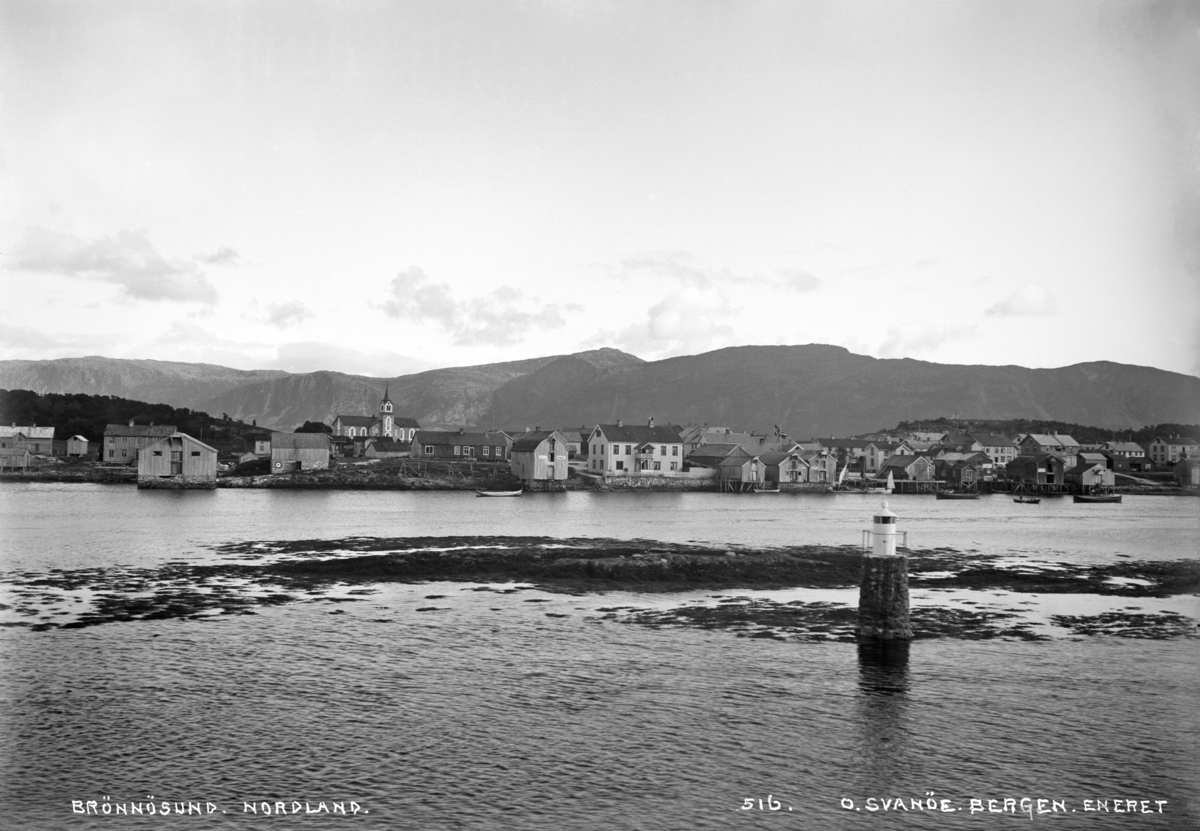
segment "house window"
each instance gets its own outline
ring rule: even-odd
[[[630,455],[632,449],[630,445],[626,445],[625,448],[625,453],[626,455]]]
[[[110,449],[108,453],[108,455],[110,459],[114,457],[115,455],[115,451],[111,449]]]
[[[484,446],[482,449],[482,455],[485,457],[490,457],[490,450],[491,450],[490,446]]]
[[[622,461],[617,461],[615,464],[615,469],[618,470],[624,470],[624,462]]]
[[[661,446],[661,455],[666,456],[667,454],[667,447],[665,446]]]
[[[463,446],[463,457],[474,457],[476,448],[471,446]]]
[[[453,446],[453,455],[456,456],[460,456],[461,454],[461,446]]]
[[[678,463],[674,461],[670,463],[670,470],[675,472],[678,468]]]
[[[199,451],[192,451],[191,454],[192,457],[198,457],[201,455]]]
[[[162,451],[153,451],[153,455],[157,457],[161,457],[162,455]]]
[[[678,456],[679,454],[679,447],[677,446],[673,446],[672,449],[672,456]]]
[[[615,454],[619,454],[620,452],[620,446],[615,444],[614,443],[612,453]]]
[[[434,447],[429,445],[424,445],[424,455],[430,456],[434,454]]]
[[[661,470],[661,462],[654,462],[653,465],[653,469],[657,471],[657,470]]]

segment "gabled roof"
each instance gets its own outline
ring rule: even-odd
[[[808,443],[819,442],[823,447],[832,448],[863,449],[869,445],[877,443],[870,440],[854,439],[818,438],[814,437]]]
[[[702,444],[686,456],[686,460],[689,464],[704,467],[713,467],[718,466],[729,459],[740,459],[739,464],[752,457],[747,451],[738,444],[722,443],[718,444]]]
[[[881,470],[889,468],[907,468],[915,462],[928,457],[916,455],[893,455],[884,462]]]
[[[986,447],[1015,447],[1013,440],[1005,436],[994,434],[971,434],[971,438]]]
[[[419,430],[414,438],[414,444],[427,445],[459,446],[490,445],[508,445],[511,440],[507,435],[498,431],[492,432],[440,431]]]
[[[377,417],[373,416],[347,415],[343,415],[339,414],[336,419],[341,421],[344,426],[363,427],[369,427],[381,420]]]
[[[1065,472],[1069,474],[1077,474],[1098,468],[1107,470],[1107,466],[1101,462],[1081,462],[1074,467]]]
[[[799,451],[766,451],[758,456],[765,465],[772,466],[776,466],[790,458],[794,458],[807,464],[806,455],[816,456],[810,452],[802,453]]]
[[[1192,446],[1198,443],[1196,440],[1186,437],[1178,437],[1164,438],[1159,436],[1155,436],[1151,443],[1155,441],[1160,441],[1170,446]]]
[[[420,429],[420,424],[416,419],[406,416],[393,416],[393,422],[394,426],[410,428]]]
[[[1041,434],[1029,433],[1021,441],[1031,439],[1041,446],[1053,445],[1066,447],[1073,446],[1078,447],[1080,444],[1069,435],[1055,434]]]
[[[970,434],[960,433],[948,433],[938,442],[944,446],[951,445],[969,445],[977,442]]]
[[[321,449],[328,450],[330,446],[330,437],[323,433],[278,433],[273,435],[271,441],[273,450],[277,448],[282,449]]]
[[[187,434],[176,432],[168,436],[163,437],[156,441],[148,445],[144,448],[148,450],[171,439],[178,438],[186,439],[190,442],[210,451],[217,453],[217,449]]]
[[[177,432],[174,425],[135,425],[131,426],[127,424],[106,424],[103,436],[126,437],[157,438],[167,437]]]
[[[408,442],[401,442],[383,438],[377,438],[371,445],[375,450],[383,452],[405,452],[410,451],[412,445]]]
[[[19,433],[30,439],[53,439],[53,435],[55,430],[54,426],[44,427],[12,425],[14,426],[0,426],[0,438],[14,437]]]
[[[1126,442],[1110,441],[1105,443],[1105,446],[1113,452],[1144,452],[1144,448],[1139,443],[1133,442]]]
[[[541,444],[546,440],[552,437],[556,436],[565,443],[565,440],[560,432],[556,431],[531,431],[531,432],[519,434],[519,437],[513,440],[512,448],[512,452],[531,452],[536,451]]]
[[[650,427],[646,425],[632,425],[598,424],[595,429],[601,431],[606,441],[614,442],[676,444],[683,442],[677,427],[668,425]]]
[[[69,441],[77,441],[88,442],[88,439],[81,435],[75,435],[70,438]]]

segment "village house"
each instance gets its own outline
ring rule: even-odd
[[[766,481],[765,466],[760,457],[749,452],[739,443],[706,443],[700,445],[685,458],[689,466],[708,468],[717,471],[717,478],[720,486],[754,486]]]
[[[169,488],[208,489],[216,487],[217,462],[217,450],[210,446],[186,434],[178,432],[149,444],[138,453],[137,462],[138,477],[137,482],[139,488]]]
[[[543,483],[563,482],[567,479],[570,453],[569,445],[560,431],[545,431],[536,430],[521,434],[513,441],[509,457],[510,472],[532,489],[548,486]]]
[[[54,427],[21,426],[14,423],[10,426],[0,426],[0,449],[27,449],[33,454],[40,454],[49,455],[53,453]]]
[[[390,399],[388,388],[385,384],[385,394],[380,403],[377,414],[373,416],[349,415],[338,414],[333,421],[333,435],[353,438],[374,436],[411,443],[420,426],[415,419],[404,416],[394,416],[394,404]]]
[[[1102,449],[1111,454],[1129,459],[1136,458],[1143,458],[1146,454],[1145,449],[1139,444],[1135,442],[1125,441],[1108,441],[1103,444]]]
[[[650,418],[646,426],[625,426],[621,420],[614,424],[598,424],[589,436],[589,471],[609,475],[661,476],[683,471],[683,443],[677,428],[672,426],[655,426],[654,419]]]
[[[954,490],[971,490],[978,487],[979,482],[983,479],[983,466],[979,458],[973,455],[963,454],[953,454],[964,458],[949,459],[944,457],[936,460],[934,470],[935,477]]]
[[[1085,460],[1065,472],[1064,477],[1065,484],[1072,486],[1082,492],[1111,489],[1115,484],[1115,474],[1103,461]]]
[[[356,440],[350,437],[339,435],[329,435],[331,454],[334,457],[351,457],[355,455]]]
[[[946,431],[910,431],[904,438],[911,442],[916,442],[923,445],[927,448],[932,445],[940,443],[946,435]]]
[[[499,431],[467,432],[463,428],[456,431],[441,431],[419,430],[414,434],[412,458],[447,460],[454,461],[502,462],[507,461],[512,441],[507,435]]]
[[[684,446],[685,455],[703,443],[708,442],[720,443],[725,441],[724,436],[730,435],[731,429],[723,427],[711,427],[707,425],[688,425],[679,429],[680,438]]]
[[[1077,456],[1081,449],[1080,444],[1069,435],[1051,434],[1038,434],[1030,433],[1023,436],[1018,445],[1018,456],[1032,456],[1044,453],[1056,453],[1062,456]]]
[[[928,482],[935,480],[935,469],[933,459],[923,455],[906,455],[896,454],[889,457],[874,478],[880,481],[886,481],[890,472],[894,481]]]
[[[135,425],[132,419],[127,425],[111,424],[106,425],[104,432],[101,461],[107,464],[136,464],[139,451],[150,444],[173,435],[178,431],[173,425]]]
[[[1004,467],[1007,481],[1029,485],[1064,485],[1065,464],[1063,458],[1053,453],[1040,453],[1035,455],[1020,455]]]
[[[385,438],[372,437],[367,439],[361,455],[366,458],[382,459],[387,458],[406,458],[410,456],[412,444],[408,442],[400,442]]]
[[[873,441],[864,448],[864,456],[863,473],[868,474],[874,474],[880,471],[889,457],[908,448],[902,443],[895,444]]]
[[[1200,488],[1200,457],[1188,457],[1178,461],[1174,468],[1174,473],[1177,484],[1181,487],[1190,488]]]
[[[75,435],[67,440],[66,455],[69,457],[82,457],[87,455],[89,442],[88,439],[81,435]]]
[[[272,436],[271,459],[271,473],[287,473],[297,471],[318,470],[329,469],[330,463],[331,447],[329,437],[326,433],[276,433]]]
[[[0,449],[0,471],[5,470],[24,470],[29,468],[31,459],[31,454],[27,448],[5,447]]]
[[[1011,439],[1001,435],[991,434],[974,434],[970,436],[978,447],[991,461],[996,466],[1003,467],[1018,456],[1017,448]]]
[[[1172,434],[1168,437],[1155,436],[1153,440],[1147,446],[1148,455],[1157,465],[1173,464],[1183,458],[1200,455],[1196,440]]]
[[[567,448],[567,456],[568,460],[573,460],[580,456],[583,443],[583,438],[584,434],[582,431],[566,430],[560,430],[563,440],[566,444]]]
[[[983,452],[983,445],[969,434],[955,433],[946,433],[938,443],[942,449],[948,452],[962,453],[975,452]]]
[[[829,451],[821,450],[817,451],[795,448],[787,451],[771,451],[761,454],[759,458],[763,464],[765,481],[780,483],[832,483],[836,476],[836,458]]]

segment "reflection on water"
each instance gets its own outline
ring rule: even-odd
[[[858,645],[859,677],[859,685],[861,690],[868,695],[877,694],[889,695],[908,692],[908,668],[910,649],[910,643],[904,640],[884,641],[861,641]]]

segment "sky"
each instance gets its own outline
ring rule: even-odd
[[[0,0],[0,359],[46,359],[91,355],[210,363],[243,369],[326,370],[380,376],[613,347],[652,360],[745,344],[835,343],[859,354],[950,363],[1055,367],[1102,359],[1200,375],[1200,3],[1184,2],[905,0],[619,2],[615,0],[404,2],[286,0]]]

